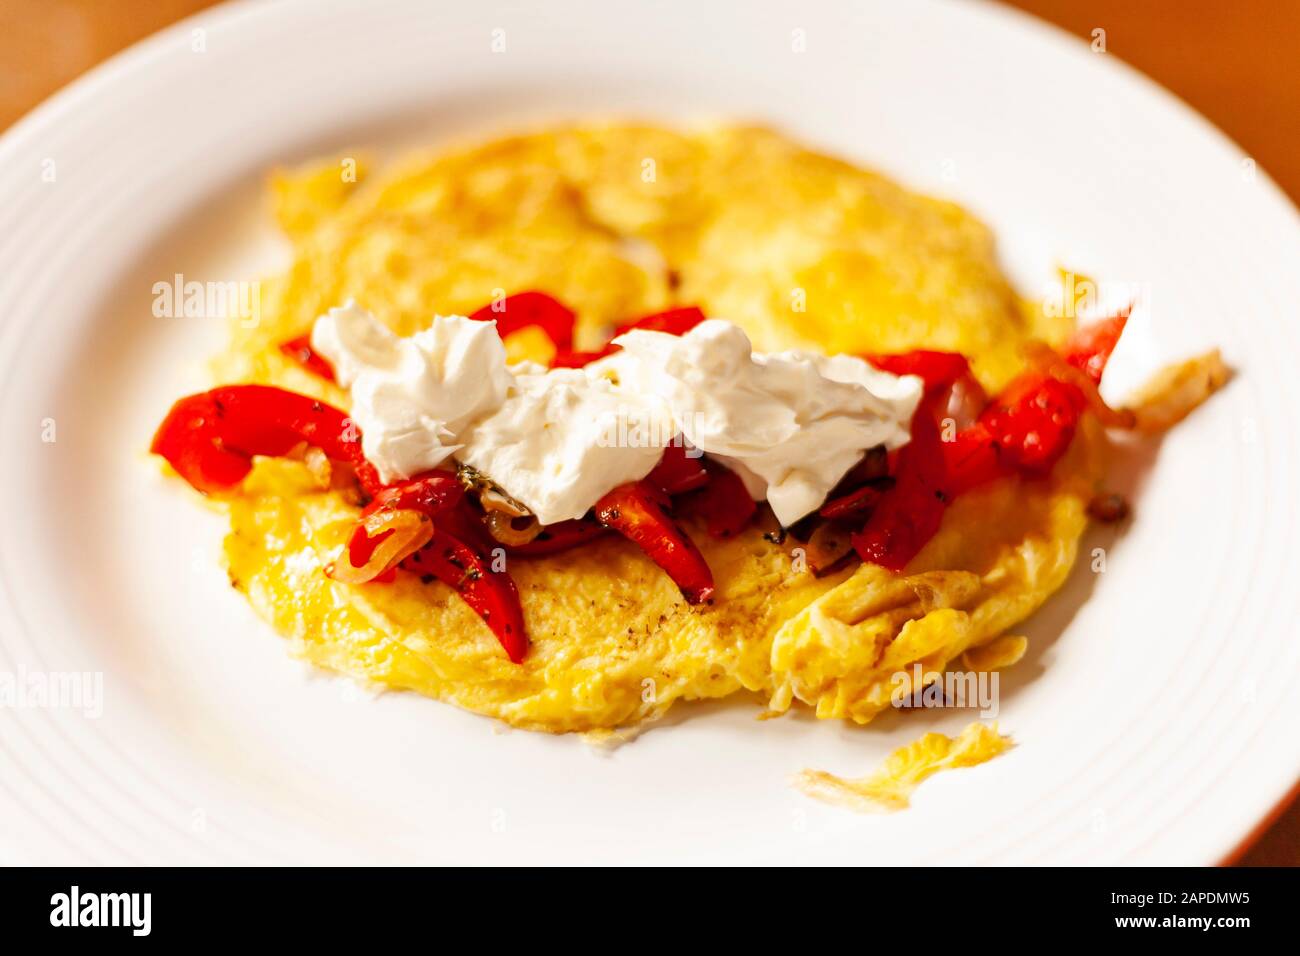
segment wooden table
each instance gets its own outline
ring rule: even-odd
[[[1038,15],[1091,42],[1095,30],[1104,30],[1106,53],[1136,66],[1187,101],[1231,136],[1294,199],[1300,198],[1300,86],[1296,66],[1300,42],[1300,1],[1290,0],[1007,0],[1011,5]],[[99,61],[173,21],[212,4],[212,0],[3,0],[0,4],[0,131],[7,127],[36,104]],[[1300,801],[1281,814],[1240,862],[1247,864],[1300,865]]]

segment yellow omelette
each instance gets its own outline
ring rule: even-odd
[[[272,177],[275,213],[292,246],[292,265],[264,286],[261,323],[251,330],[235,324],[229,349],[216,362],[217,381],[272,383],[347,408],[348,393],[298,367],[278,349],[331,307],[353,298],[401,335],[421,329],[437,314],[468,314],[501,294],[538,288],[562,300],[579,314],[579,347],[595,347],[617,321],[688,303],[744,326],[760,351],[799,347],[834,352],[896,352],[921,347],[963,352],[990,393],[1021,370],[1021,348],[1032,340],[1061,341],[1069,324],[1024,306],[998,267],[990,230],[959,207],[910,192],[881,175],[811,152],[768,130],[714,127],[684,132],[628,124],[549,129],[418,157],[375,173],[352,152]],[[303,461],[262,458],[228,505],[232,528],[225,548],[231,580],[304,659],[387,688],[409,689],[524,728],[555,732],[612,730],[660,717],[673,703],[745,693],[773,714],[805,704],[819,716],[865,722],[890,705],[890,676],[919,662],[928,671],[1004,668],[1023,654],[1025,641],[1009,633],[1063,583],[1073,565],[1105,450],[1102,433],[1087,417],[1070,451],[1047,481],[1001,480],[962,496],[949,508],[940,531],[901,575],[865,564],[816,578],[795,539],[776,544],[771,516],[735,539],[718,541],[687,525],[712,569],[718,590],[712,605],[688,606],[672,581],[631,543],[612,537],[551,557],[510,560],[532,643],[523,664],[511,664],[486,626],[448,587],[401,572],[394,583],[344,584],[322,573],[341,549],[360,512],[352,497]],[[513,358],[547,359],[548,344],[525,330],[506,343]]]

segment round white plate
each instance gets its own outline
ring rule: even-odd
[[[1210,863],[1222,860],[1294,785],[1300,765],[1296,432],[1300,231],[1296,212],[1243,153],[1179,103],[1112,58],[1016,14],[979,3],[682,2],[632,8],[599,0],[543,4],[298,1],[229,5],[180,24],[113,59],[47,103],[0,140],[0,430],[10,454],[0,476],[0,666],[12,689],[0,712],[0,854],[5,862],[389,862]],[[752,704],[690,707],[614,754],[593,753],[581,740],[521,733],[414,695],[369,696],[343,680],[305,673],[227,583],[218,561],[223,522],[143,454],[153,427],[174,397],[205,384],[200,365],[224,336],[219,320],[154,318],[152,285],[178,274],[204,282],[255,278],[283,258],[259,197],[265,168],[353,144],[393,147],[506,129],[525,121],[613,114],[674,120],[718,116],[759,121],[973,207],[998,230],[1009,269],[1035,283],[1055,260],[1142,293],[1145,305],[1116,359],[1112,391],[1165,361],[1217,343],[1240,373],[1234,383],[1163,442],[1120,463],[1120,486],[1134,490],[1137,515],[1121,536],[1093,533],[1069,586],[1025,627],[1033,650],[1003,681],[999,721],[1018,746],[996,762],[930,779],[905,813],[865,817],[812,802],[788,786],[788,775],[807,766],[863,774],[891,749],[933,728],[954,732],[976,716],[955,709],[890,716],[865,729],[796,718],[758,723]],[[1092,548],[1104,548],[1105,572],[1093,571]]]

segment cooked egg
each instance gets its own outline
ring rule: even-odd
[[[829,353],[937,348],[967,353],[986,386],[995,389],[1018,371],[1023,343],[1063,331],[1021,304],[996,264],[991,232],[959,207],[911,193],[889,180],[758,129],[716,128],[691,132],[615,125],[548,130],[413,158],[387,171],[351,166],[341,156],[273,178],[274,203],[294,253],[287,272],[265,283],[261,325],[234,329],[230,349],[217,360],[218,380],[270,382],[347,407],[347,393],[294,365],[278,350],[329,308],[354,298],[401,335],[423,328],[435,314],[469,313],[505,292],[542,289],[578,312],[580,346],[595,346],[614,323],[681,303],[744,325],[758,349],[817,348]],[[674,584],[630,543],[612,537],[551,557],[510,559],[533,645],[521,665],[510,663],[482,621],[447,587],[402,572],[393,583],[343,584],[321,572],[340,553],[358,508],[301,461],[261,459],[229,507],[232,529],[225,548],[231,579],[307,661],[381,685],[415,691],[525,728],[555,732],[607,730],[657,718],[676,702],[740,694],[776,713],[804,704],[821,716],[866,722],[889,704],[889,676],[918,662],[935,671],[965,655],[1001,667],[1023,653],[1022,639],[1004,637],[1063,583],[1073,563],[1102,442],[1087,427],[1049,481],[1002,481],[957,499],[938,534],[900,576],[869,565],[815,578],[792,537],[777,545],[758,528],[720,542],[688,525],[714,572],[718,590],[711,605],[687,606]],[[507,344],[514,359],[546,348],[522,333]]]
[[[884,812],[905,809],[910,805],[911,794],[921,782],[938,772],[981,764],[1003,753],[1012,746],[1010,738],[998,732],[997,725],[970,724],[955,738],[940,733],[929,733],[891,753],[877,770],[862,778],[846,779],[825,771],[805,770],[796,775],[793,782],[798,789],[817,799],[863,812]]]

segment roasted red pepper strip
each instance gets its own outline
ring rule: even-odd
[[[484,513],[471,506],[469,499],[465,498],[455,507],[441,513],[438,519],[439,527],[447,531],[460,541],[470,546],[480,555],[491,556],[499,549],[505,550],[505,546],[493,537],[486,526]]]
[[[633,330],[657,331],[675,335],[683,335],[705,320],[705,315],[698,307],[690,306],[670,310],[646,316],[616,327],[613,338]],[[619,351],[621,347],[610,342],[597,351],[558,351],[552,362],[552,367],[582,367],[594,361]]]
[[[701,453],[690,454],[693,450],[684,443],[669,444],[665,449],[662,458],[652,471],[645,477],[647,481],[667,494],[672,496],[699,489],[708,483],[710,476],[703,463],[703,457]]]
[[[947,493],[953,498],[976,486],[992,480],[1010,475],[1012,471],[1003,461],[997,441],[985,424],[977,423],[958,432],[953,442],[944,443],[945,466],[947,477]]]
[[[403,560],[402,567],[417,574],[430,574],[452,588],[480,617],[496,637],[512,662],[520,664],[527,650],[528,640],[517,588],[508,573],[493,571],[489,562],[480,553],[439,525],[430,544]]]
[[[360,435],[345,412],[312,398],[272,386],[256,385],[235,385],[216,388],[208,392],[220,410],[222,442],[228,447],[252,455],[278,455],[286,452],[299,442],[305,442],[321,449],[332,461],[352,462],[361,457]]]
[[[1017,379],[989,405],[975,424],[959,432],[953,442],[945,443],[944,451],[948,475],[947,490],[952,498],[990,480],[1018,473],[1029,476],[1045,475],[1067,450],[1077,429],[1079,418],[1088,405],[1078,388],[1044,373],[1030,372]]]
[[[556,299],[542,292],[530,291],[511,295],[476,311],[470,318],[479,321],[496,321],[498,333],[503,339],[514,332],[529,326],[537,326],[550,338],[558,353],[568,352],[572,349],[575,320],[575,314]]]
[[[1096,383],[1100,383],[1106,365],[1126,326],[1132,308],[1126,308],[1113,317],[1095,322],[1076,330],[1060,351],[1065,362],[1084,371]]]
[[[181,475],[201,491],[225,491],[237,486],[250,469],[252,455],[282,455],[302,441],[320,447],[329,458],[354,465],[370,493],[377,497],[370,508],[403,507],[438,512],[438,525],[431,545],[402,561],[419,573],[431,573],[453,586],[492,629],[513,661],[521,660],[527,643],[517,591],[507,575],[492,572],[486,560],[442,525],[455,527],[462,490],[452,475],[427,475],[385,490],[361,452],[360,434],[343,412],[310,398],[268,386],[245,385],[220,388],[178,401],[156,434],[152,450],[166,458]],[[385,537],[382,533],[371,540],[361,527],[366,543],[357,542],[359,568]]]
[[[757,511],[757,505],[748,492],[739,475],[722,465],[709,461],[704,465],[709,474],[709,482],[700,490],[683,499],[683,504],[690,514],[703,518],[709,535],[714,538],[728,538],[740,533],[747,527]]]
[[[828,501],[817,511],[821,517],[834,520],[845,521],[852,519],[861,519],[867,516],[875,507],[889,488],[883,483],[866,484],[844,495]]]
[[[1017,379],[989,405],[974,425],[960,431],[953,441],[944,444],[948,492],[951,498],[988,481],[1018,473],[1033,476],[1046,474],[1067,450],[1076,431],[1079,418],[1087,404],[1077,388],[1043,373],[1029,372]]]
[[[864,560],[899,572],[938,530],[949,495],[946,486],[947,472],[941,422],[947,413],[951,389],[959,380],[970,377],[969,364],[965,357],[955,353],[919,350],[911,353],[866,356],[873,365],[894,374],[912,374],[923,378],[925,392],[913,416],[911,441],[897,453],[894,487],[880,498],[862,530],[852,537],[854,548]]]
[[[912,442],[899,452],[895,489],[884,496],[863,530],[854,536],[854,546],[864,559],[897,571],[902,569],[937,531],[947,501],[979,484],[1012,474],[1045,475],[1068,449],[1083,413],[1101,402],[1088,383],[1098,383],[1127,320],[1127,312],[1078,330],[1066,346],[1064,361],[1088,376],[1073,381],[1058,368],[1035,369],[1018,376],[981,414],[974,424],[958,432],[954,441],[942,442],[939,423],[948,395],[929,386],[914,418]],[[932,370],[941,366],[926,359],[909,367]],[[1123,423],[1123,417],[1113,413],[1103,416],[1106,424]],[[900,360],[890,370],[909,368],[908,363]]]
[[[852,536],[853,547],[864,560],[899,572],[938,530],[948,498],[944,486],[946,474],[940,419],[946,406],[947,395],[941,390],[927,394],[920,402],[913,418],[911,441],[901,449],[898,455],[894,487],[881,499],[862,530]]]
[[[938,530],[947,503],[960,493],[992,479],[1017,473],[1044,475],[1065,452],[1075,432],[1082,402],[1077,389],[1042,373],[1027,373],[990,405],[976,424],[958,433],[955,441],[943,442],[940,424],[948,398],[943,391],[929,393],[917,408],[911,442],[899,452],[895,487],[882,497],[863,530],[854,536],[854,546],[863,559],[900,572]]]
[[[1096,388],[1129,317],[1126,311],[1081,328],[1069,339],[1062,355],[1043,347],[1042,368],[1021,374],[986,408],[975,425],[961,432],[947,450],[953,495],[996,476],[1018,471],[1030,475],[1044,475],[1068,449],[1082,414],[1091,409],[1106,426],[1131,427],[1131,416],[1106,407]]]
[[[608,528],[588,519],[578,519],[565,521],[545,526],[537,537],[523,545],[504,546],[508,554],[514,556],[535,557],[557,553],[579,546],[608,533]]]
[[[302,441],[320,448],[332,461],[354,465],[363,484],[371,494],[382,485],[361,452],[361,434],[344,412],[311,398],[271,386],[257,385],[224,386],[177,401],[155,434],[150,450],[164,457],[193,487],[207,494],[235,488],[251,468],[252,455],[282,456]]]
[[[1111,408],[1101,396],[1097,381],[1092,378],[1090,373],[1076,365],[1066,362],[1061,355],[1044,344],[1038,343],[1026,347],[1026,354],[1036,367],[1034,371],[1058,380],[1066,385],[1078,395],[1076,403],[1080,410],[1091,410],[1104,426],[1123,429],[1132,428],[1134,423],[1134,414],[1129,410]],[[1022,374],[1021,379],[1032,376],[1034,372]]]
[[[425,473],[386,487],[378,492],[362,513],[363,517],[383,509],[403,509],[419,511],[432,517],[460,504],[464,494],[464,487],[455,474],[445,471],[434,471]]]
[[[347,546],[347,559],[353,568],[364,568],[380,544],[393,533],[389,530],[384,530],[372,538],[367,529],[367,519],[378,512],[406,510],[418,512],[432,519],[441,517],[443,513],[459,504],[464,496],[464,488],[454,474],[446,472],[430,472],[388,487],[380,491],[363,510]],[[398,564],[403,556],[399,556],[396,560],[390,558],[390,567],[377,569],[376,576],[383,574]]]
[[[660,492],[644,480],[619,486],[600,499],[594,509],[597,520],[633,541],[677,584],[688,603],[697,604],[707,600],[713,594],[714,586],[711,571],[699,550],[664,510],[665,499]]]
[[[575,351],[571,350],[556,353],[551,362],[551,368],[581,368],[618,350],[617,346],[607,345],[601,349],[593,351]]]
[[[225,448],[219,437],[221,414],[210,394],[203,393],[179,399],[172,407],[154,436],[150,451],[167,460],[178,473],[196,489],[206,494],[228,490],[238,485],[251,468],[250,456]]]
[[[706,317],[698,307],[687,306],[648,315],[616,327],[615,337],[634,330],[656,331],[679,336],[685,334],[704,321]]]
[[[280,351],[297,362],[307,370],[325,379],[334,382],[336,378],[332,365],[312,347],[310,332],[280,344]]]
[[[1081,394],[1077,388],[1049,376],[1030,374],[1012,384],[980,417],[979,422],[993,438],[1003,463],[1010,468],[1031,475],[1045,474],[1064,453],[1073,438],[1083,406]]]
[[[927,350],[918,350],[895,354],[870,354],[863,356],[868,362],[877,368],[895,375],[912,375],[922,378],[926,392],[937,388],[950,386],[969,371],[968,360],[962,354]]]

